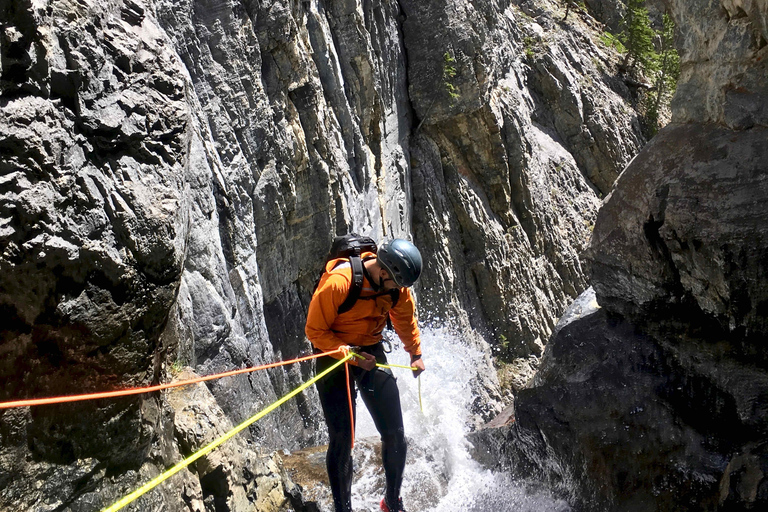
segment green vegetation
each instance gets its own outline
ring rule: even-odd
[[[459,97],[458,87],[456,87],[453,81],[457,74],[455,66],[455,58],[450,54],[452,53],[445,51],[443,58],[443,80],[445,88],[452,100],[454,100]]]
[[[680,72],[680,62],[674,43],[674,23],[669,15],[664,13],[662,27],[658,30],[653,29],[644,0],[628,0],[626,14],[622,24],[622,31],[617,40],[623,47],[623,51],[613,43],[614,36],[607,33],[600,37],[604,43],[609,44],[625,55],[622,66],[632,78],[645,85],[647,92],[640,93],[639,110],[642,114],[648,135],[652,136],[657,132],[663,116],[675,91]]]
[[[501,349],[503,352],[502,357],[504,357],[507,353],[509,349],[509,340],[504,334],[500,334],[499,337],[500,345]]]
[[[668,105],[675,90],[680,73],[680,60],[674,44],[674,23],[669,15],[663,14],[663,27],[660,33],[660,51],[656,59],[657,64],[654,88],[648,93],[647,102],[646,119],[653,135],[658,130],[660,110],[663,106]]]
[[[633,71],[638,65],[641,71],[648,72],[654,69],[656,58],[656,53],[653,40],[656,34],[651,25],[648,11],[644,6],[646,0],[628,0],[626,13],[623,23],[623,30],[619,37],[626,50],[623,66]]]
[[[177,360],[172,363],[170,370],[172,375],[174,375],[174,376],[178,374],[182,371],[184,365],[181,360]]]
[[[535,53],[533,48],[536,42],[534,38],[526,36],[523,41],[525,49],[524,51],[527,58],[530,59],[534,58]]]
[[[626,49],[620,39],[611,33],[606,31],[599,36],[601,40],[605,45],[613,48],[621,54],[625,54],[627,50]]]

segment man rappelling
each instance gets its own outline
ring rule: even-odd
[[[400,491],[406,459],[406,443],[398,387],[390,369],[376,367],[387,362],[381,335],[389,320],[410,356],[414,378],[426,369],[421,357],[420,336],[415,313],[415,306],[410,289],[422,271],[422,260],[419,250],[410,242],[398,238],[382,245],[378,250],[372,239],[349,234],[335,241],[322,276],[310,303],[305,331],[316,352],[328,352],[346,345],[362,357],[350,359],[349,373],[340,367],[319,381],[317,387],[330,438],[326,462],[336,512],[351,512],[352,450],[356,395],[359,391],[381,437],[381,451],[386,480],[386,491],[380,505],[383,512],[404,512]],[[326,370],[335,363],[339,353],[317,358],[317,373]]]

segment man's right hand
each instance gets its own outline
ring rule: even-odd
[[[372,355],[365,352],[359,352],[359,354],[363,358],[355,358],[355,361],[358,367],[362,368],[367,371],[373,370],[376,366],[376,358]]]

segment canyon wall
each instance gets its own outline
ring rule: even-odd
[[[547,346],[536,380],[518,395],[514,423],[478,434],[478,446],[490,447],[492,464],[502,461],[509,469],[550,481],[584,510],[690,511],[717,510],[763,510],[768,504],[768,358],[766,314],[768,310],[768,213],[768,118],[765,111],[768,104],[768,2],[690,2],[674,0],[667,2],[677,24],[682,74],[672,108],[674,122],[652,139],[622,173],[598,215],[588,255],[593,290],[579,298],[561,320]]]
[[[105,390],[163,382],[187,373],[205,374],[289,358],[310,351],[302,329],[310,295],[333,236],[353,230],[380,239],[406,236],[420,245],[427,264],[417,291],[422,321],[447,322],[470,333],[480,348],[511,360],[537,359],[562,310],[587,284],[581,254],[588,244],[600,199],[644,142],[624,83],[614,76],[619,56],[599,41],[600,24],[580,10],[564,21],[559,5],[548,2],[463,1],[253,0],[9,0],[0,5],[0,345],[1,400]],[[0,415],[0,508],[87,511],[106,506],[199,447],[203,439],[242,421],[311,376],[312,364],[217,381],[190,391],[3,411]],[[165,510],[244,509],[249,506],[284,507],[296,494],[279,469],[279,457],[261,453],[321,443],[326,435],[312,389],[253,426],[227,458],[212,455],[142,499]],[[490,357],[479,381],[477,412],[487,417],[499,410],[502,398]]]

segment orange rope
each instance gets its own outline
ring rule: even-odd
[[[73,402],[103,398],[108,398],[140,394],[193,384],[206,381],[277,367],[304,361],[335,353],[344,353],[345,347],[332,351],[298,358],[290,360],[237,370],[200,377],[193,379],[146,387],[132,388],[107,392],[34,399],[0,402],[0,409]]]

